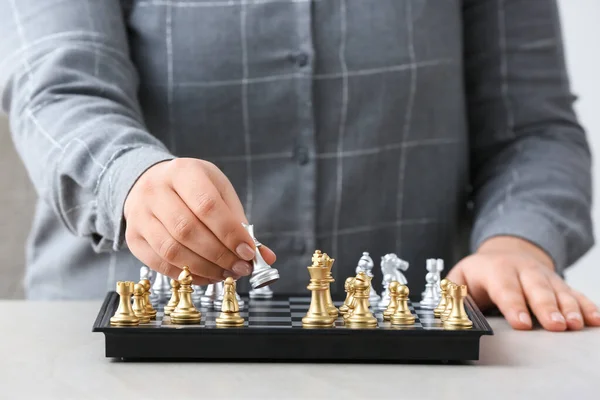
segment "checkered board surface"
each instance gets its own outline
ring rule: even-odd
[[[270,300],[254,300],[243,297],[244,305],[240,311],[240,316],[245,320],[244,327],[251,328],[263,328],[282,329],[295,327],[302,328],[302,318],[306,315],[310,302],[310,297],[288,297],[287,300],[282,299]],[[221,311],[196,305],[202,316],[200,324],[188,325],[181,325],[173,324],[168,317],[164,317],[162,305],[158,307],[157,319],[139,326],[144,327],[157,327],[182,329],[199,328],[216,328],[215,320],[219,315]],[[418,303],[409,302],[409,308],[416,319],[414,324],[403,326],[394,326],[394,329],[431,330],[444,330],[440,319],[434,317],[432,310],[421,308]],[[383,310],[371,309],[378,321],[378,329],[391,328],[391,323],[383,320]],[[343,319],[339,316],[335,323],[335,328],[346,329]],[[333,302],[338,308],[343,302]]]
[[[470,299],[466,299],[465,308],[474,325],[472,329],[457,331],[444,329],[441,321],[434,317],[432,310],[422,309],[417,302],[409,302],[409,307],[416,320],[412,325],[394,325],[382,319],[382,310],[372,310],[378,321],[378,327],[367,328],[346,326],[341,316],[337,318],[334,327],[320,328],[307,328],[302,326],[302,320],[310,306],[310,298],[279,295],[271,299],[249,299],[243,296],[244,303],[239,313],[244,319],[244,327],[217,328],[215,320],[220,314],[219,310],[197,306],[203,315],[199,324],[185,325],[174,324],[164,315],[162,305],[157,307],[157,318],[149,323],[128,327],[110,326],[110,319],[118,307],[119,297],[115,292],[109,292],[95,322],[93,331],[105,333],[107,357],[129,359],[260,360],[264,361],[285,360],[361,362],[368,361],[433,360],[473,360],[479,357],[479,337],[493,334],[485,318]],[[333,304],[339,307],[342,303],[338,301]]]

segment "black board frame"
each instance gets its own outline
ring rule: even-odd
[[[465,308],[474,325],[472,330],[438,330],[352,329],[327,328],[309,329],[300,327],[280,328],[219,328],[188,327],[181,329],[137,326],[133,327],[111,327],[109,320],[118,306],[119,297],[116,292],[108,292],[93,326],[93,332],[100,332],[105,334],[105,356],[111,358],[136,361],[179,360],[214,361],[262,361],[275,362],[280,361],[307,362],[392,362],[421,361],[466,361],[479,359],[480,339],[482,335],[493,335],[493,331],[484,316],[470,297],[465,298]],[[292,296],[280,295],[275,298],[286,298]]]

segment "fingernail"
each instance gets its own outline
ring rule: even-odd
[[[241,243],[236,249],[236,251],[239,257],[245,260],[249,261],[253,259],[255,255],[254,250],[246,243]]]
[[[594,319],[599,320],[600,320],[600,312],[597,311],[592,314],[592,315]]]
[[[252,268],[249,263],[240,260],[235,262],[232,268],[233,272],[237,274],[242,276],[246,276],[250,274],[252,270]]]
[[[237,275],[228,270],[224,270],[223,275],[222,273],[223,278],[233,277],[237,276]]]
[[[526,313],[525,312],[521,312],[520,314],[519,312],[518,318],[520,322],[528,326],[529,326],[532,324],[530,316]]]
[[[550,317],[552,321],[560,323],[565,323],[565,320],[562,314],[558,312],[554,312],[550,314]]]
[[[583,321],[583,319],[580,313],[574,312],[569,312],[566,317],[568,321],[569,320],[572,320]]]

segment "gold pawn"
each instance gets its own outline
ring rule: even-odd
[[[377,320],[369,309],[370,304],[369,302],[370,286],[371,278],[361,271],[356,277],[354,284],[355,289],[354,298],[356,304],[350,316],[344,320],[351,327],[377,327]]]
[[[330,258],[326,253],[322,255],[322,261],[324,266],[327,270],[327,288],[325,292],[325,297],[326,299],[328,312],[331,317],[337,318],[338,314],[338,310],[335,306],[332,299],[330,287],[331,283],[336,282],[332,276],[331,272],[332,266],[335,260]]]
[[[171,312],[170,317],[173,324],[199,324],[201,319],[201,314],[195,307],[190,294],[194,292],[191,287],[192,281],[192,277],[188,267],[184,265],[183,269],[178,278],[180,285],[179,292],[180,300],[176,308]]]
[[[395,281],[391,281],[389,285],[390,301],[386,309],[383,313],[383,319],[389,321],[391,317],[395,312],[398,307],[398,290],[400,286],[399,282]]]
[[[164,308],[164,314],[168,316],[170,315],[177,306],[180,300],[179,293],[178,289],[180,288],[180,283],[176,280],[172,279],[170,280],[171,290],[172,294],[170,299],[166,306]]]
[[[151,282],[147,279],[143,279],[138,283],[140,284],[144,287],[145,291],[144,296],[144,300],[146,311],[146,312],[152,320],[156,319],[156,316],[157,312],[153,307],[151,303],[150,296]]]
[[[441,291],[440,301],[437,306],[434,310],[433,312],[435,317],[439,318],[444,311],[445,311],[447,304],[447,295],[448,285],[450,281],[446,279],[442,279],[440,283],[440,287]]]
[[[140,321],[133,311],[131,305],[131,298],[134,288],[134,283],[129,281],[125,282],[120,281],[116,283],[116,290],[120,297],[119,301],[119,305],[113,317],[110,318],[110,325],[117,326],[135,326],[139,325]]]
[[[414,324],[415,318],[410,311],[408,304],[409,288],[405,285],[401,285],[398,289],[398,306],[395,312],[391,317],[391,321],[392,325],[409,325]]]
[[[452,329],[456,330],[461,329],[468,329],[472,328],[473,324],[468,317],[468,316],[464,307],[464,299],[467,295],[467,286],[463,285],[459,286],[455,285],[451,287],[450,291],[452,298],[452,310],[450,314],[443,322],[444,329]]]
[[[234,327],[243,326],[245,320],[240,316],[239,309],[239,304],[236,295],[236,284],[232,277],[228,277],[224,283],[224,292],[221,310],[221,312],[218,318],[216,318],[216,327]]]
[[[132,309],[134,313],[139,319],[141,324],[150,323],[150,316],[146,312],[145,304],[144,299],[145,288],[138,283],[134,285],[133,298],[133,305]]]
[[[445,311],[441,313],[440,317],[441,321],[445,321],[451,313],[453,306],[451,291],[454,286],[458,286],[454,283],[450,281],[447,286],[446,301],[446,306]]]
[[[312,258],[313,264],[307,268],[311,278],[307,289],[311,290],[311,302],[306,315],[302,319],[302,325],[305,327],[332,327],[336,319],[330,315],[327,306],[326,292],[328,283],[328,275],[327,270],[320,261],[322,252],[320,250],[316,250]]]
[[[347,294],[343,304],[341,307],[340,305],[339,312],[343,315],[349,312],[349,305],[352,301],[353,297],[354,289],[353,285],[354,281],[354,277],[350,277],[346,279],[344,286],[345,290]]]

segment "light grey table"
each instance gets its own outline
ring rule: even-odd
[[[90,332],[100,306],[100,302],[44,302],[0,301],[0,399],[178,399],[351,399],[568,399],[573,400],[600,399],[600,329],[588,329],[580,332],[552,333],[542,331],[520,332],[511,330],[504,320],[497,318],[489,320],[496,334],[482,338],[480,360],[469,365],[360,365],[340,364],[176,363],[115,362],[104,357],[104,334]]]

